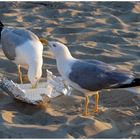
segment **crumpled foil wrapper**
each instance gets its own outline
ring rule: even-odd
[[[37,87],[38,88],[33,89],[31,85],[32,84],[19,84],[15,83],[11,80],[5,79],[7,78],[0,79],[0,88],[4,90],[7,94],[15,98],[24,102],[36,105],[40,103],[43,103],[47,101],[46,99],[49,99],[57,97],[61,95],[70,95],[72,90],[72,89],[62,77],[58,77],[52,74],[54,73],[50,72],[52,71],[46,70],[47,72],[47,78],[46,82],[40,82]]]

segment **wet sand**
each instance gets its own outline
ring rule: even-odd
[[[0,18],[4,23],[7,26],[19,27],[28,29],[32,31],[40,37],[42,37],[63,42],[68,46],[73,56],[82,59],[96,59],[119,67],[125,70],[129,70],[134,73],[136,77],[140,77],[140,42],[139,44],[140,36],[140,2],[50,2],[0,2]],[[116,90],[100,91],[99,114],[93,113],[85,118],[82,114],[84,103],[84,95],[74,89],[71,96],[61,96],[50,101],[50,103],[43,108],[23,103],[13,99],[1,90],[0,91],[0,138],[140,138],[140,94],[134,94],[133,92],[122,90]],[[8,77],[16,82],[17,76],[17,70],[16,65],[8,60],[4,55],[0,48],[0,77]],[[42,79],[46,77],[45,69],[51,70],[55,75],[59,75],[55,64],[55,60],[48,48],[44,47],[43,60],[44,58],[43,71],[43,75]],[[89,108],[92,112],[94,103],[92,96]]]

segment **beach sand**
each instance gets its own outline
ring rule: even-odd
[[[140,2],[0,2],[0,18],[6,26],[20,27],[28,29],[32,31],[40,37],[47,38],[51,40],[56,40],[65,43],[69,48],[74,57],[82,59],[96,59],[116,66],[125,70],[129,70],[134,73],[136,77],[140,77],[140,42],[139,44],[140,36]],[[136,94],[130,91],[122,90],[116,90],[100,91],[99,109],[99,113],[93,113],[89,116],[85,117],[82,114],[84,103],[84,95],[74,89],[71,96],[63,96],[53,99],[43,107],[30,105],[13,99],[1,90],[0,91],[0,138],[140,138],[140,94]],[[17,69],[16,65],[8,60],[4,55],[0,48],[0,77],[8,77],[16,82],[17,78]],[[42,79],[46,77],[45,69],[51,70],[55,75],[59,75],[56,66],[56,62],[48,48],[44,47],[43,60],[44,58],[43,75]],[[94,103],[93,96],[91,99],[89,110],[92,111]]]

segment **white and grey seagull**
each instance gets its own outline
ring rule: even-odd
[[[42,68],[43,60],[42,56],[43,50],[43,46],[41,42],[37,36],[29,30],[16,28],[9,27],[5,27],[1,21],[0,22],[0,40],[2,45],[2,49],[6,57],[10,60],[14,62],[18,65],[18,73],[21,83],[23,82],[22,78],[22,74],[20,68],[21,67],[28,69],[28,78],[32,85],[32,87],[36,87],[37,85],[37,83],[41,77],[42,73]]]
[[[67,80],[70,85],[74,88],[84,93],[93,92],[95,92],[95,107],[94,111],[98,113],[98,104],[99,96],[98,91],[103,90],[101,89],[121,88],[125,88],[129,87],[138,86],[140,85],[140,79],[136,78],[130,73],[121,70],[115,67],[100,61],[94,60],[82,60],[74,58],[71,54],[67,47],[63,44],[58,42],[50,41],[49,40],[48,45],[48,46],[53,53],[56,59],[57,67],[58,70],[62,77],[66,80]],[[89,98],[87,94],[86,93],[85,107],[84,111],[84,115],[88,115],[88,110]]]

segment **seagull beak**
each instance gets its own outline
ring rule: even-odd
[[[50,42],[48,40],[48,46],[47,46],[51,51],[52,49]]]
[[[45,46],[49,47],[49,49],[51,49],[51,45],[50,45],[48,40],[47,42],[47,40],[43,38],[39,38],[40,42]]]
[[[39,38],[40,42],[45,46],[48,46],[48,41],[47,40],[43,38]]]
[[[38,82],[37,82],[33,85],[32,86],[33,89],[37,88]]]

